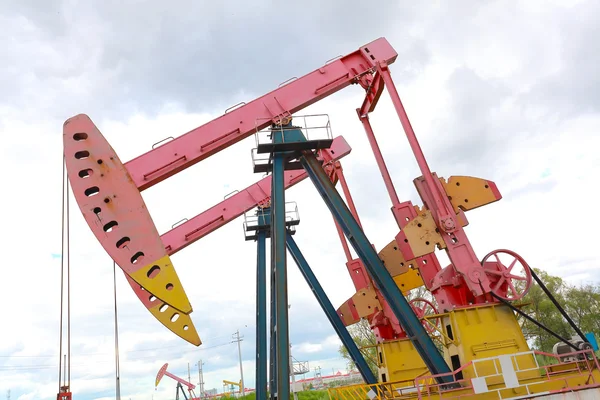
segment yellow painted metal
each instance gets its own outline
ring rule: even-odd
[[[379,360],[379,382],[396,382],[403,381],[409,386],[414,384],[413,381],[416,377],[424,374],[428,374],[428,370],[418,353],[410,339],[401,339],[397,340],[389,341],[377,344],[377,348]]]
[[[403,230],[409,245],[415,257],[420,257],[424,255],[429,254],[435,251],[436,247],[441,250],[446,247],[444,240],[437,231],[437,227],[430,210],[423,210],[418,216],[413,219],[405,226]]]
[[[192,312],[192,307],[174,268],[169,256],[165,256],[149,264],[130,274],[130,277],[145,289],[145,290],[169,305],[183,313],[188,314]]]
[[[407,262],[398,247],[396,240],[394,239],[383,248],[378,254],[384,265],[392,277],[405,273],[408,269],[410,264],[413,263],[413,259]]]
[[[358,314],[355,309],[354,303],[352,297],[346,301],[339,307],[338,306],[337,312],[341,319],[345,327],[347,327],[359,322],[360,318]]]
[[[406,261],[398,247],[395,238],[383,248],[378,254],[384,265],[400,289],[405,293],[424,284],[421,277],[414,259]]]
[[[441,318],[442,322],[438,338],[443,344],[443,353],[449,365],[454,369],[467,364],[473,360],[530,351],[514,315],[510,309],[503,305],[487,305],[455,310],[448,313],[437,315],[432,318]],[[430,375],[428,370],[409,339],[401,339],[378,344],[378,352],[380,364],[379,369],[380,382],[395,382],[398,387],[414,385],[414,381],[417,377]],[[480,361],[477,366],[477,376],[492,375],[496,370],[494,362]],[[522,357],[519,361],[523,369],[533,368],[536,361],[532,358]],[[470,379],[475,377],[473,369],[466,368],[462,373],[464,379]],[[492,377],[487,384],[494,384],[498,377]],[[539,375],[538,371],[533,370],[530,374]],[[403,274],[395,278],[399,278],[408,274]]]
[[[494,191],[495,185],[487,180],[479,178],[467,176],[450,176],[447,181],[443,178],[439,178],[457,214],[460,208],[467,211],[498,201],[501,198],[499,193]]]
[[[358,290],[352,297],[353,302],[357,313],[359,317],[364,318],[368,317],[374,313],[376,308],[380,309],[382,308],[375,291],[371,286],[367,288]]]
[[[409,268],[405,274],[398,275],[393,278],[396,284],[405,295],[411,290],[415,289],[424,285],[423,280],[418,269]]]
[[[447,336],[453,339],[445,348],[444,354],[450,366],[464,365],[475,359],[489,358],[489,357],[530,351],[513,311],[508,306],[501,304],[494,304],[454,310],[442,317],[442,326]],[[495,368],[491,362],[488,364],[479,362],[478,371],[479,375],[489,375]],[[522,359],[523,366],[535,366],[535,359],[526,360]],[[466,370],[464,378],[472,378]]]
[[[169,306],[163,302],[158,301],[155,306],[147,308],[152,315],[178,336],[196,346],[200,346],[202,343],[190,316],[179,311]]]

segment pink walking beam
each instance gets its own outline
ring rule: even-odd
[[[133,181],[140,191],[144,190],[267,127],[273,122],[290,115],[312,104],[353,84],[365,84],[365,76],[373,72],[378,63],[392,64],[397,59],[397,53],[385,38],[379,38],[356,51],[328,63],[316,70],[242,106],[226,113],[220,117],[168,142],[129,161],[125,165]]]
[[[191,383],[184,380],[174,375],[167,371],[165,371],[165,375],[186,386],[188,389],[190,391],[194,389],[195,389],[195,385],[191,384]]]
[[[167,371],[168,365],[168,363],[165,363],[159,370],[155,379],[155,387],[157,387],[160,382],[165,375],[186,386],[190,391],[194,389],[195,389],[195,385],[180,378],[174,375]]]

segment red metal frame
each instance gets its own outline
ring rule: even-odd
[[[372,129],[368,116],[373,110],[386,86],[422,175],[415,180],[415,185],[426,207],[431,213],[444,241],[451,265],[442,270],[436,257],[433,253],[417,258],[420,272],[427,288],[431,290],[443,310],[489,301],[497,301],[493,297],[485,295],[491,292],[490,281],[481,263],[478,259],[456,214],[447,194],[437,176],[431,172],[394,84],[387,63],[378,61],[375,75],[372,80],[361,108],[356,110],[365,130],[392,202],[392,212],[401,230],[396,237],[396,242],[406,260],[415,258],[402,229],[417,215],[411,202],[400,203]],[[486,182],[499,200],[501,196],[495,184],[490,181]],[[461,219],[466,220],[461,212]]]

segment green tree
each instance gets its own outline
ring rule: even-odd
[[[376,345],[376,338],[369,325],[369,322],[365,319],[361,319],[359,322],[348,327],[348,331],[364,357],[366,362],[373,373],[376,377],[378,374],[377,350]],[[350,368],[354,369],[356,366],[349,354],[347,348],[342,344],[339,349],[339,354],[349,362]]]
[[[567,312],[573,320],[580,328],[584,333],[589,332],[600,333],[600,284],[588,284],[577,287],[571,287],[565,295],[566,307]]]
[[[535,272],[553,296],[583,333],[589,332],[600,333],[600,284],[589,284],[578,286],[569,284],[559,277],[553,276],[544,271],[534,269]],[[536,282],[534,281],[528,293],[523,299],[524,306],[521,310],[548,328],[568,340],[575,332],[565,319],[557,308]],[[519,315],[517,316],[526,339],[532,344],[533,349],[551,353],[555,343],[559,341],[555,336]]]

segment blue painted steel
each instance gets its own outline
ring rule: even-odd
[[[598,343],[596,339],[595,335],[593,332],[589,332],[585,334],[585,336],[587,340],[591,345],[594,351],[598,351]]]
[[[180,390],[185,400],[189,400],[182,385],[178,381],[178,384],[176,390],[176,400],[180,399],[179,398],[179,392]]]
[[[377,380],[361,353],[359,349],[343,324],[340,318],[303,255],[292,236],[293,235],[287,234],[287,247],[308,284],[338,335],[358,369],[366,383],[371,384],[376,384]]]
[[[276,364],[276,332],[275,328],[276,322],[276,303],[275,280],[275,270],[271,266],[270,275],[271,275],[270,286],[271,297],[270,302],[270,349],[269,386],[270,398],[275,400],[275,393],[277,393],[277,370],[275,366]],[[273,255],[271,251],[271,257]]]
[[[393,312],[410,338],[432,375],[452,372],[422,325],[420,321],[384,266],[362,230],[316,158],[311,152],[304,152],[300,160],[307,173],[336,220],[340,225],[349,241],[363,262],[369,273],[384,296]],[[453,381],[453,376],[445,376],[437,379],[441,383],[448,383]]]
[[[299,127],[295,127],[290,123],[281,127],[281,129],[277,128],[272,131],[272,142],[276,144],[287,143],[295,143],[306,142],[306,138],[303,133]]]
[[[267,233],[265,228],[259,228],[257,235],[257,290],[256,313],[256,361],[255,388],[257,400],[266,400],[267,396],[267,368],[268,362],[267,353],[267,325],[266,316],[267,312],[266,295],[266,239]]]
[[[274,153],[273,158],[272,189],[271,202],[271,240],[272,254],[271,263],[275,271],[276,317],[276,340],[277,400],[288,400],[290,392],[289,340],[288,321],[287,271],[286,260],[285,190],[284,184],[285,162],[286,155],[282,153]]]

